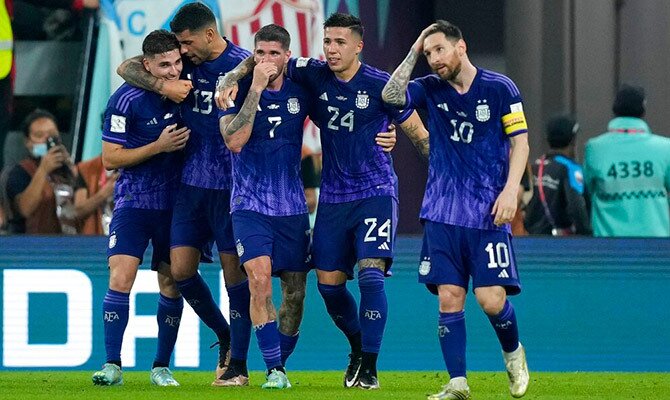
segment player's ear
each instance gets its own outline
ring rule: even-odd
[[[456,44],[456,45],[459,51],[459,56],[460,56],[464,55],[467,51],[467,46],[464,40],[460,38]]]
[[[289,50],[287,50],[286,53],[285,61],[288,62],[289,58],[290,60],[291,55],[291,51]]]
[[[147,72],[150,72],[149,67],[149,60],[145,57],[142,59],[142,63],[144,67]]]
[[[361,40],[357,43],[356,50],[356,55],[360,54],[362,52],[364,45],[364,44],[363,40]]]

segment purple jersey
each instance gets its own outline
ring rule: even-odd
[[[309,90],[313,104],[313,119],[320,128],[323,154],[323,167],[320,194],[320,202],[329,203],[342,203],[377,196],[392,196],[397,199],[397,178],[393,169],[392,157],[378,146],[375,141],[376,133],[386,131],[391,121],[402,122],[408,118],[412,110],[397,110],[385,104],[381,98],[381,92],[390,75],[366,64],[361,64],[360,68],[350,81],[345,82],[338,79],[325,62],[313,59],[299,58],[290,60],[287,67],[287,75],[296,82],[303,85]]]
[[[128,85],[124,83],[109,99],[105,113],[102,137],[103,141],[119,144],[128,149],[138,148],[156,141],[165,127],[179,122],[179,106],[171,101],[162,99],[158,94]],[[170,208],[179,180],[183,156],[182,152],[159,153],[140,164],[122,169],[120,176],[115,186],[115,209],[124,208],[133,208],[162,210]]]
[[[264,90],[259,101],[259,109],[256,114],[250,138],[239,154],[233,154],[233,187],[231,197],[231,211],[247,210],[270,216],[287,216],[307,213],[307,209],[300,171],[302,142],[304,121],[308,114],[309,98],[305,89],[286,78],[280,91]],[[219,112],[220,116],[238,113],[248,92],[252,79],[248,77],[241,81],[235,107]]]
[[[210,189],[231,189],[231,165],[230,154],[219,132],[217,108],[214,99],[216,84],[219,76],[231,70],[251,54],[247,51],[226,40],[227,44],[226,50],[216,59],[195,65],[184,58],[184,68],[182,72],[182,78],[192,80],[193,88],[181,106],[182,114],[185,124],[192,130],[186,149],[186,157],[182,177],[182,182],[191,186]]]
[[[433,74],[411,81],[407,92],[408,106],[428,110],[430,141],[429,174],[420,216],[424,219],[436,222],[479,229],[511,231],[509,225],[498,227],[493,223],[494,216],[490,215],[494,202],[506,183],[509,169],[510,136],[527,132],[520,93],[515,84],[506,76],[479,68],[477,74],[468,92],[461,95],[447,82]]]

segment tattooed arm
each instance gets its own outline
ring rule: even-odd
[[[423,51],[423,42],[428,32],[433,29],[434,24],[423,30],[411,48],[405,59],[396,69],[382,91],[382,98],[387,103],[397,107],[404,107],[407,101],[406,96],[406,92],[410,76],[419,56]]]
[[[238,113],[225,116],[220,119],[220,131],[228,148],[235,153],[239,153],[248,141],[251,135],[252,129],[261,95],[263,89],[259,90],[250,89],[241,108]]]
[[[126,60],[117,68],[117,74],[123,78],[128,84],[154,92],[162,95],[177,103],[181,102],[185,99],[192,87],[192,83],[188,80],[175,80],[171,81],[154,77],[145,68],[143,64],[143,56],[139,55]]]
[[[220,121],[220,131],[228,148],[232,151],[236,153],[240,152],[251,136],[253,125],[258,108],[261,95],[267,86],[270,78],[278,69],[273,63],[260,63],[254,69],[254,76],[248,93],[242,106],[239,111],[232,119],[222,118]]]
[[[239,64],[232,70],[226,73],[217,83],[215,99],[217,106],[221,109],[225,110],[233,105],[237,94],[237,82],[251,72],[254,68],[256,64],[253,56],[249,56]]]
[[[429,133],[426,129],[417,112],[413,111],[409,118],[408,118],[402,123],[400,125],[403,130],[414,146],[425,159],[428,159],[429,155]]]
[[[382,99],[387,103],[399,107],[404,107],[406,103],[406,92],[410,76],[418,58],[418,53],[413,49],[411,49],[404,61],[398,66],[383,89],[382,94]]]

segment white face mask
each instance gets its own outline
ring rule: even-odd
[[[41,143],[37,144],[33,144],[31,152],[34,158],[40,158],[46,155],[48,151],[46,143]]]

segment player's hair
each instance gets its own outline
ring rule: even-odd
[[[46,110],[37,108],[27,115],[23,121],[21,126],[25,137],[28,138],[30,133],[30,127],[32,123],[39,119],[46,118],[54,122],[54,124],[58,125],[56,118],[53,114]]]
[[[212,11],[205,5],[199,2],[194,3],[190,3],[183,6],[179,9],[170,23],[170,27],[173,32],[178,34],[187,30],[193,32],[202,30],[202,29],[211,27],[216,29],[216,19]]]
[[[360,19],[357,17],[350,14],[338,13],[332,13],[324,23],[324,28],[335,27],[342,27],[351,29],[351,30],[362,38],[364,34],[364,28]]]
[[[143,41],[142,46],[142,52],[145,57],[149,57],[168,52],[180,48],[179,42],[173,33],[163,29],[155,30],[148,34]]]
[[[290,44],[290,35],[288,31],[284,28],[278,25],[274,24],[271,24],[264,26],[258,31],[256,33],[254,37],[254,46],[260,41],[275,42],[279,42],[281,45],[283,50],[289,50]]]
[[[435,22],[436,26],[428,31],[427,36],[440,32],[444,34],[447,39],[453,42],[463,39],[462,33],[460,29],[455,25],[445,20],[438,20]]]

